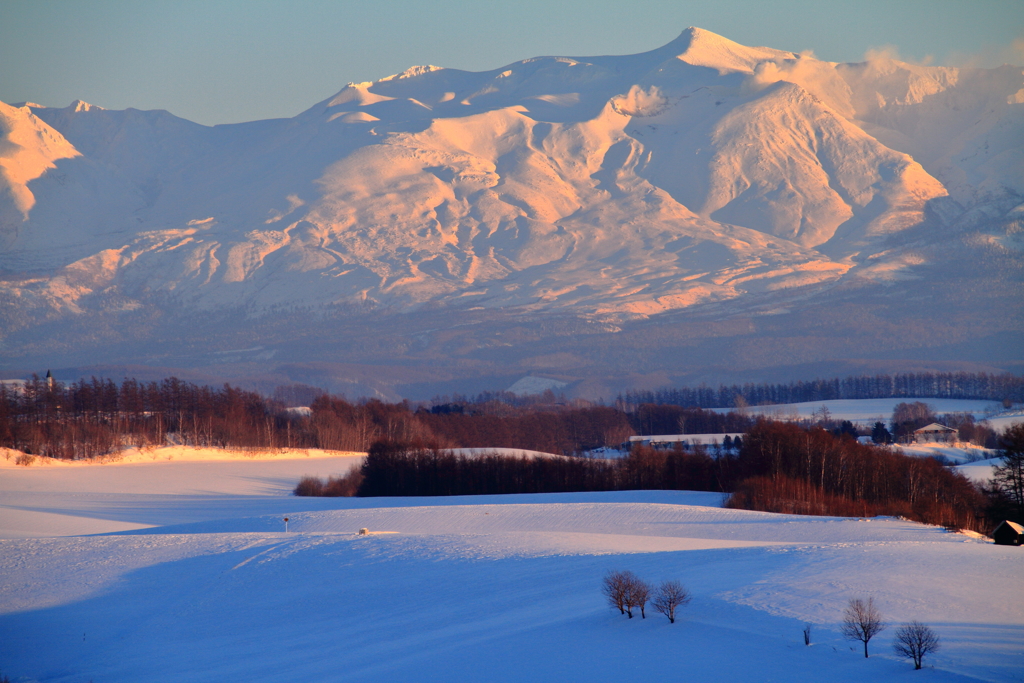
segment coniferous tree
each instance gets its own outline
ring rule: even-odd
[[[1011,506],[1016,522],[1024,522],[1024,424],[1018,424],[1009,428],[1001,439],[1001,447],[1002,464],[996,467],[994,471],[993,483],[1006,497]]]

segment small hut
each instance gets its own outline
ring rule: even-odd
[[[1004,520],[995,529],[992,533],[995,544],[1019,546],[1024,542],[1024,526],[1008,520]]]

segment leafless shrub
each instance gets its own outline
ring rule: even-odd
[[[645,618],[645,607],[650,597],[652,587],[643,580],[629,572],[625,573],[630,575],[627,578],[627,588],[625,598],[625,603],[627,611],[632,618],[632,608],[637,607],[640,609],[642,618]]]
[[[293,494],[297,496],[323,496],[324,483],[321,478],[307,475],[302,477],[293,491]]]
[[[671,624],[675,622],[675,609],[690,602],[691,598],[689,593],[679,581],[671,580],[662,582],[655,592],[652,599],[652,606],[658,612],[666,615]]]
[[[36,458],[34,455],[22,453],[23,454],[18,455],[15,461],[15,465],[26,466],[31,466],[35,462]]]
[[[864,657],[868,658],[868,642],[876,635],[886,628],[885,624],[878,609],[873,605],[873,598],[869,597],[866,601],[860,598],[851,598],[848,606],[844,612],[844,618],[840,629],[843,636],[851,640],[858,640],[864,643]]]
[[[915,670],[921,669],[924,655],[937,651],[940,645],[938,635],[928,626],[916,621],[913,621],[898,628],[896,632],[893,647],[897,655],[913,659],[915,666]]]
[[[354,466],[344,475],[340,477],[329,477],[326,481],[318,477],[312,476],[303,476],[293,491],[295,496],[351,497],[356,495],[363,478],[362,472],[358,466]]]
[[[603,583],[602,591],[608,600],[610,605],[620,610],[621,614],[628,614],[632,619],[631,606],[628,600],[630,581],[636,576],[628,571],[611,571],[605,577]]]

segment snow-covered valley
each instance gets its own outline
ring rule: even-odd
[[[192,459],[183,450],[169,460],[139,457],[127,462],[20,466],[0,458],[0,670],[14,681],[315,680],[472,681],[674,679],[717,681],[898,681],[914,675],[945,681],[1017,681],[1024,648],[1024,600],[1019,548],[1000,547],[978,538],[899,520],[802,517],[722,509],[718,493],[632,492],[417,499],[314,499],[288,495],[298,476],[343,473],[359,456],[272,456]],[[837,632],[848,598],[872,595],[891,623],[920,619],[940,633],[943,649],[927,658],[922,675],[890,651],[892,629],[871,640],[871,659]],[[647,619],[628,619],[608,607],[599,587],[606,571],[628,569],[651,581],[678,579],[694,594],[674,625],[649,609]],[[801,630],[812,624],[812,646],[804,647]]]

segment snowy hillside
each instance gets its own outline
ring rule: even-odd
[[[841,65],[775,49],[746,47],[701,29],[687,29],[674,41],[650,52],[625,56],[532,58],[480,74],[426,65],[374,82],[354,83],[294,118],[206,128],[161,111],[110,111],[78,101],[64,109],[3,105],[0,156],[0,293],[8,343],[27,354],[46,336],[48,319],[75,325],[79,337],[108,336],[108,328],[180,314],[239,312],[254,316],[300,310],[470,311],[475,309],[570,315],[607,326],[668,312],[714,310],[719,317],[758,306],[771,311],[835,289],[935,280],[956,252],[998,259],[984,277],[1017,287],[1024,195],[1024,78],[1019,67],[979,70],[915,66],[886,59]],[[982,301],[980,316],[998,315]],[[131,345],[132,335],[120,331],[117,340]]]
[[[12,681],[214,681],[271,678],[280,681],[473,681],[675,679],[683,676],[704,681],[900,681],[915,675],[912,664],[891,654],[892,628],[870,641],[871,659],[837,631],[848,598],[871,595],[892,623],[918,619],[932,626],[942,638],[942,650],[926,658],[924,676],[939,681],[1015,681],[1024,640],[1020,549],[903,521],[800,517],[721,509],[719,494],[657,491],[426,499],[309,499],[288,496],[289,487],[303,474],[344,471],[352,458],[302,458],[186,460],[20,467],[0,458],[0,665]],[[599,588],[605,572],[626,568],[653,582],[678,578],[694,595],[673,625],[649,608],[647,618],[629,620],[607,606]],[[812,645],[805,648],[800,632],[811,623]]]

